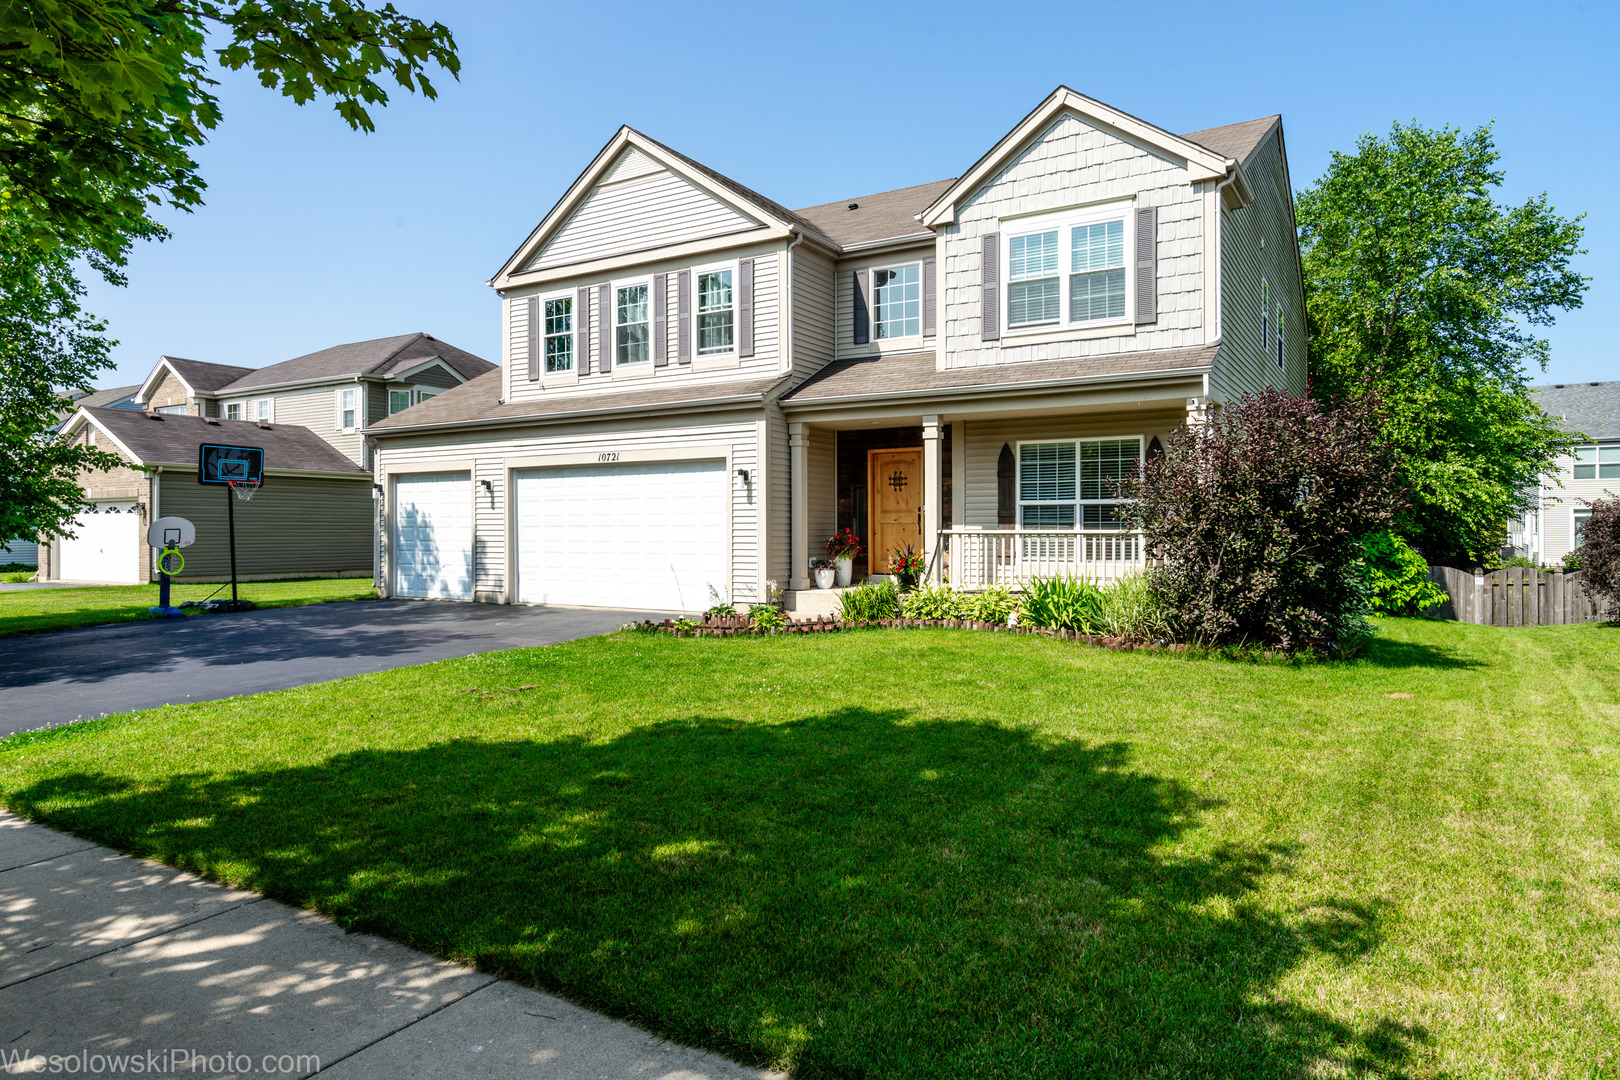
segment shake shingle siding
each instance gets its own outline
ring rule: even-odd
[[[946,337],[945,367],[970,367],[1203,345],[1203,192],[1188,181],[1186,168],[1068,115],[1056,121],[961,207],[956,224],[945,226],[941,280],[943,329]],[[1004,334],[999,342],[981,342],[981,237],[1003,231],[1002,219],[1133,197],[1138,207],[1158,207],[1157,322],[1104,336],[1021,345],[1016,335]]]

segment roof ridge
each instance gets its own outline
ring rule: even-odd
[[[410,335],[408,340],[402,344],[381,361],[363,371],[364,374],[373,374],[378,372],[397,358],[400,353],[421,339],[428,336],[422,330]]]

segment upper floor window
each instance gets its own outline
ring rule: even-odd
[[[1573,475],[1575,479],[1600,479],[1620,478],[1620,444],[1606,446],[1581,446],[1573,449],[1574,461]]]
[[[412,403],[412,392],[408,389],[389,389],[389,415],[393,415],[410,407]]]
[[[241,407],[240,403],[228,403],[225,407],[225,418],[231,420],[237,420],[241,419]]]
[[[182,404],[178,405],[168,405],[157,408],[155,411],[161,414],[184,414],[188,411],[186,405]]]
[[[544,301],[544,344],[545,372],[552,373],[572,371],[574,367],[573,298],[565,296]]]
[[[1283,311],[1280,304],[1275,308],[1276,318],[1275,350],[1276,362],[1279,370],[1285,370],[1284,339],[1284,328]]]
[[[1142,452],[1140,438],[1101,440],[1093,439],[1019,443],[1018,478],[1019,523],[1022,528],[1083,529],[1123,529],[1122,501],[1117,496],[1116,482],[1135,469]]]
[[[270,422],[272,415],[272,399],[259,399],[253,403],[255,410],[255,418],[260,422]]]
[[[732,270],[724,269],[698,272],[697,277],[697,337],[699,355],[730,351],[733,347],[735,326]]]
[[[1011,223],[1007,235],[1006,327],[1013,331],[1048,326],[1122,323],[1129,320],[1132,283],[1127,264],[1126,224],[1129,206],[1116,205],[1048,216],[1019,228],[1020,222]]]
[[[1267,281],[1262,277],[1260,284],[1261,292],[1261,330],[1260,339],[1262,355],[1271,337],[1270,326],[1270,312],[1269,289]]]
[[[615,330],[616,364],[629,365],[649,362],[650,358],[649,284],[641,284],[617,287],[615,310]]]
[[[344,431],[353,431],[357,425],[357,391],[353,389],[340,389],[339,420],[339,428]]]
[[[911,263],[904,266],[876,269],[872,273],[874,301],[874,331],[878,340],[921,336],[921,263]]]

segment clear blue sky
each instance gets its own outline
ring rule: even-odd
[[[242,75],[220,75],[225,121],[199,156],[209,188],[203,210],[170,217],[174,238],[136,251],[124,290],[93,284],[89,301],[121,342],[103,385],[140,381],[160,353],[249,366],[265,365],[333,344],[422,330],[498,362],[498,306],[487,280],[619,126],[625,122],[792,208],[958,175],[1059,83],[1179,132],[1282,112],[1295,190],[1319,177],[1332,152],[1398,119],[1471,128],[1493,120],[1511,201],[1545,190],[1563,214],[1588,213],[1581,272],[1594,280],[1584,307],[1558,319],[1547,382],[1620,378],[1613,320],[1620,292],[1620,148],[1620,16],[1611,2],[1173,5],[985,4],[555,4],[394,0],[401,9],[451,26],[464,64],[459,83],[444,76],[436,103],[401,94],[377,114],[376,134],[353,134],[325,103],[298,107]]]

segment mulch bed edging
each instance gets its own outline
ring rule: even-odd
[[[1117,651],[1145,650],[1184,651],[1190,647],[1184,643],[1141,644],[1104,636],[1083,634],[1077,631],[957,620],[888,619],[865,623],[840,621],[828,615],[804,620],[788,619],[786,626],[779,630],[760,630],[748,616],[709,618],[691,629],[677,628],[674,620],[666,619],[660,622],[649,620],[629,626],[648,632],[665,633],[680,637],[712,637],[757,636],[763,633],[804,634],[875,628],[942,628],[1053,637]]]

